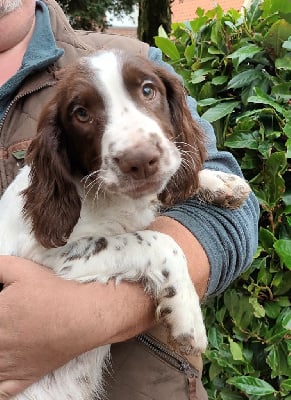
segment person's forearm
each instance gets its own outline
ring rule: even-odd
[[[154,324],[155,319],[154,302],[139,284],[135,283],[122,282],[116,286],[112,280],[105,286],[96,282],[81,285],[78,289],[79,298],[76,302],[76,308],[73,313],[73,317],[80,313],[80,320],[73,326],[74,336],[70,339],[74,346],[79,345],[82,352],[91,348],[106,344],[124,341],[149,328]],[[85,344],[86,348],[81,349]],[[65,331],[68,327],[64,327]]]

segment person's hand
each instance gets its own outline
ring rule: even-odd
[[[142,287],[137,284],[128,283],[124,282],[117,286],[111,281],[107,286],[95,282],[84,284],[61,279],[48,270],[30,261],[14,257],[0,256],[0,281],[5,285],[0,294],[0,400],[6,400],[18,393],[51,371],[56,369],[80,354],[98,346],[125,340],[151,327],[154,319],[153,303],[149,296],[145,295]]]
[[[0,281],[5,285],[0,294],[0,399],[7,399],[19,392],[50,371],[60,366],[83,350],[78,346],[80,341],[72,338],[75,343],[71,346],[71,341],[68,335],[71,325],[77,323],[76,314],[69,311],[76,306],[78,301],[77,294],[81,285],[58,278],[52,272],[29,261],[12,257],[0,256]],[[68,320],[62,320],[67,314]],[[74,348],[78,349],[74,355]]]

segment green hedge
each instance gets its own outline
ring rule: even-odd
[[[205,355],[205,370],[203,379],[210,399],[234,400],[247,399],[280,399],[291,400],[291,333],[291,312],[290,303],[291,279],[291,2],[287,0],[255,0],[250,8],[242,13],[232,10],[224,13],[219,6],[207,12],[199,8],[196,13],[197,17],[188,23],[176,23],[172,25],[171,41],[162,30],[155,43],[163,52],[166,58],[183,78],[190,94],[198,100],[200,114],[214,125],[219,148],[231,151],[237,158],[261,205],[261,216],[259,226],[259,246],[251,267],[222,295],[207,302],[204,306],[205,317],[210,345]]]

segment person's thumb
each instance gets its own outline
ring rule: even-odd
[[[18,265],[16,261],[17,257],[7,256],[0,256],[0,290],[1,290],[15,281],[17,274]],[[3,394],[0,391],[0,396]],[[0,397],[0,400],[2,400],[2,398]]]
[[[21,383],[21,380],[20,382],[16,381],[8,380],[6,381],[0,381],[0,400],[6,400],[10,399],[14,396],[20,392],[24,390],[27,385]]]
[[[25,279],[30,280],[35,274],[39,275],[41,274],[48,273],[48,269],[45,268],[29,260],[13,256],[0,256],[0,285],[2,285],[2,289],[9,286],[14,283],[21,279],[21,280]]]

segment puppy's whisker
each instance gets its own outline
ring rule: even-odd
[[[196,154],[198,150],[197,147],[198,146],[195,146],[189,143],[182,141],[175,141],[174,143],[179,150],[182,151],[180,150],[185,150],[184,146],[185,147],[189,147],[188,148],[190,147],[193,151]],[[180,147],[182,146],[183,148]]]
[[[81,179],[81,182],[84,182],[84,185],[86,185],[88,180],[92,178],[95,175],[99,173],[99,170],[96,170],[94,171],[89,174],[85,176]]]
[[[102,186],[104,186],[104,181],[100,179],[98,183],[97,181],[96,184],[98,184],[98,186],[94,196],[94,201],[97,201],[99,197],[99,194],[100,192],[103,193],[103,197],[105,197],[105,192],[106,191],[102,190]]]
[[[84,188],[85,196],[84,198],[85,200],[94,189],[97,185],[98,188],[96,192],[97,192],[97,199],[100,188],[101,185],[102,187],[102,181],[100,178],[99,174],[101,170],[96,170],[98,171],[95,171],[83,178],[82,180],[84,180]],[[96,198],[96,194],[95,192],[94,199],[95,200]],[[95,176],[93,175],[97,175],[96,176],[94,179],[91,178]],[[91,180],[88,182],[89,178]]]

